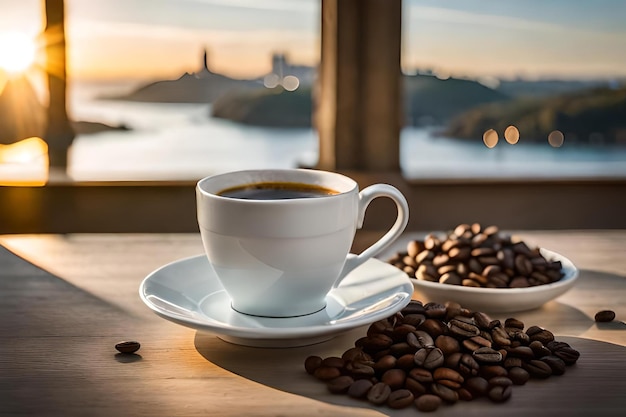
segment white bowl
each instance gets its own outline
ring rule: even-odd
[[[487,312],[514,312],[535,309],[563,294],[573,286],[579,274],[578,270],[570,260],[559,254],[542,248],[541,253],[547,260],[561,261],[564,275],[560,280],[553,283],[523,288],[490,288],[468,287],[457,285],[443,284],[435,282],[411,279],[417,292],[426,297],[428,301],[444,303],[448,301],[454,301],[471,310]]]

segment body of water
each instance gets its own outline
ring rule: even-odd
[[[73,101],[70,113],[75,120],[97,121],[115,125],[123,124],[133,129],[129,131],[113,131],[78,136],[70,151],[69,174],[77,180],[196,179],[210,174],[232,170],[256,168],[283,168],[315,165],[318,154],[317,134],[311,129],[282,129],[251,127],[209,117],[210,105],[186,104],[143,103],[89,99],[84,97]],[[547,142],[539,144],[524,144],[522,138],[518,144],[510,145],[503,140],[493,149],[486,148],[482,142],[433,137],[429,128],[405,128],[402,133],[400,150],[402,171],[410,179],[503,178],[547,179],[601,177],[626,178],[626,146],[588,145],[565,144],[560,148],[552,148]]]

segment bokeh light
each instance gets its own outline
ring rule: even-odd
[[[272,73],[267,75],[264,79],[264,86],[267,88],[274,88],[278,86],[280,82],[280,77],[276,74]]]
[[[299,87],[300,83],[299,79],[295,76],[292,75],[288,75],[283,78],[282,84],[284,89],[288,91],[294,91]]]
[[[497,132],[493,129],[489,129],[483,133],[483,141],[485,145],[489,148],[494,148],[497,144],[499,139],[498,136]]]
[[[504,133],[505,140],[510,144],[514,144],[518,143],[519,139],[519,131],[516,127],[511,125],[507,127]]]
[[[555,131],[550,132],[548,136],[548,142],[552,147],[557,148],[561,147],[563,145],[564,141],[564,135],[561,131],[557,130],[553,130]]]

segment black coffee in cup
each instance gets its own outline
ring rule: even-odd
[[[261,182],[259,183],[247,184],[226,189],[219,192],[217,194],[224,197],[254,200],[277,200],[320,197],[338,194],[338,191],[313,184],[286,182]]]

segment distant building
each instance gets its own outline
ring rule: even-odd
[[[285,77],[292,76],[298,78],[300,86],[309,86],[313,84],[316,74],[316,68],[302,65],[295,65],[290,63],[286,54],[282,53],[274,53],[272,56],[272,72],[264,77],[265,79],[270,78],[274,78],[280,83]]]
[[[206,47],[203,51],[203,53],[201,63],[199,70],[194,73],[193,75],[197,78],[203,78],[211,74],[212,74],[212,72],[209,68],[208,61],[208,50]]]

